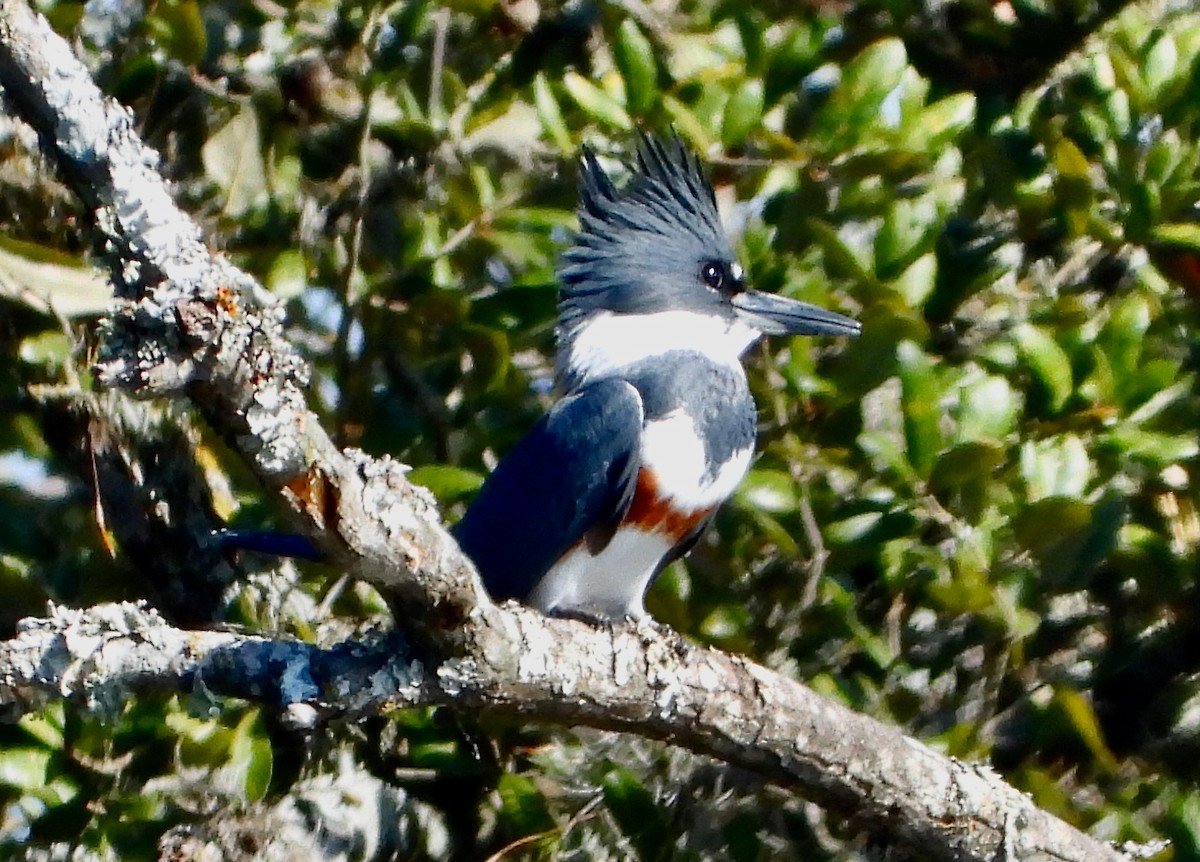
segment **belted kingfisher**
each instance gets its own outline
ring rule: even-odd
[[[757,411],[739,358],[764,335],[859,335],[859,322],[797,300],[750,290],[720,221],[713,190],[696,158],[675,134],[665,139],[640,134],[630,180],[618,189],[590,149],[582,150],[579,231],[561,262],[556,374],[563,397],[498,465],[452,533],[477,566],[487,590],[495,600],[517,599],[550,614],[609,620],[644,617],[643,596],[665,566],[690,551],[720,504],[730,495],[751,466]]]

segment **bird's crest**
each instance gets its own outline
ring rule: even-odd
[[[564,253],[560,277],[562,284],[561,323],[566,325],[593,310],[633,313],[654,310],[657,304],[672,298],[678,304],[682,298],[668,292],[695,290],[697,268],[709,259],[733,260],[732,250],[722,228],[712,187],[698,161],[675,132],[665,138],[641,133],[629,180],[618,189],[590,148],[583,148],[581,160],[581,196],[578,212],[580,227],[573,246]]]

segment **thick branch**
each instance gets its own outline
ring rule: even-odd
[[[470,626],[475,646],[467,656],[438,663],[418,660],[396,634],[322,650],[308,645],[237,634],[178,631],[145,606],[109,605],[83,612],[54,607],[49,619],[26,621],[17,637],[0,645],[0,708],[10,716],[63,696],[100,711],[116,711],[132,691],[201,689],[281,706],[294,721],[305,723],[334,715],[363,715],[399,706],[450,705],[626,731],[669,741],[757,772],[785,786],[794,787],[868,830],[889,832],[927,859],[1118,860],[1124,857],[1035,807],[987,767],[949,759],[889,727],[828,701],[795,682],[740,658],[691,644],[673,632],[648,624],[603,630],[576,621],[548,619],[528,609],[513,607],[495,620],[503,626]]]
[[[123,304],[112,323],[102,375],[109,383],[149,395],[186,393],[337,564],[395,596],[405,630],[421,646],[418,660],[401,644],[343,646],[339,652],[228,634],[181,632],[142,607],[112,606],[85,613],[55,611],[0,647],[0,705],[17,712],[63,695],[101,706],[128,689],[201,685],[285,706],[366,711],[393,705],[441,703],[615,729],[660,738],[759,772],[851,818],[863,828],[890,833],[930,860],[1119,860],[1123,856],[1045,813],[987,769],[946,758],[898,731],[819,697],[799,684],[742,659],[695,646],[650,624],[601,629],[487,601],[466,558],[439,524],[429,499],[406,481],[398,464],[335,449],[301,398],[306,371],[282,336],[278,307],[247,276],[204,248],[194,225],[176,209],[152,166],[155,160],[133,133],[129,112],[102,97],[61,39],[21,2],[0,0],[0,80],[13,107],[39,131],[44,147],[92,208]]]

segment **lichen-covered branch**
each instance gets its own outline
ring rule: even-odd
[[[393,707],[444,704],[627,731],[676,743],[755,771],[785,786],[795,787],[866,829],[891,833],[925,858],[944,860],[1118,860],[1125,857],[1040,810],[988,768],[947,758],[891,728],[825,700],[805,687],[743,659],[693,644],[650,623],[604,630],[577,621],[548,619],[524,607],[502,614],[502,627],[471,626],[475,649],[461,658],[433,663],[417,658],[397,633],[327,649],[233,633],[180,631],[145,606],[124,604],[77,611],[54,607],[48,619],[27,621],[17,637],[0,645],[0,712],[12,715],[62,696],[101,712],[114,712],[131,691],[202,689],[213,693],[245,697],[280,707],[292,721],[304,725],[332,715],[362,715]]]
[[[133,690],[198,688],[246,697],[284,709],[295,720],[319,719],[322,712],[368,713],[397,705],[440,704],[620,730],[669,741],[755,771],[848,817],[863,829],[889,834],[928,860],[1119,860],[1122,855],[1039,809],[986,768],[955,761],[877,721],[854,713],[751,661],[695,645],[650,623],[599,628],[509,605],[497,607],[483,594],[469,562],[444,530],[427,495],[410,485],[398,463],[337,450],[302,400],[307,371],[282,336],[279,306],[252,280],[204,246],[193,223],[176,208],[126,110],[103,97],[62,40],[21,2],[0,0],[0,82],[13,109],[38,129],[45,150],[95,215],[97,233],[121,303],[111,320],[100,368],[102,382],[146,397],[186,395],[279,498],[335,565],[382,588],[394,602],[402,635],[328,649],[227,633],[181,631],[142,606],[107,606],[84,612],[55,609],[0,647],[0,707],[12,715],[63,696],[105,710]]]
[[[0,82],[14,111],[31,123],[66,180],[94,214],[98,248],[108,265],[119,304],[110,318],[97,371],[101,382],[144,397],[187,395],[206,419],[245,459],[266,486],[278,492],[293,516],[295,526],[313,538],[332,563],[382,588],[406,617],[429,621],[429,633],[453,641],[458,623],[483,597],[472,571],[440,524],[430,498],[405,480],[402,466],[386,460],[376,461],[339,452],[305,403],[303,392],[309,371],[282,333],[283,310],[272,296],[246,274],[206,247],[194,222],[177,207],[156,167],[157,155],[138,138],[130,111],[103,96],[65,42],[22,2],[0,5]]]

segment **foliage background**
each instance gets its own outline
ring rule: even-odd
[[[132,107],[182,199],[218,245],[287,301],[293,335],[316,368],[311,400],[341,442],[403,459],[455,518],[486,472],[550,403],[556,256],[573,222],[576,150],[584,140],[619,163],[635,128],[674,128],[705,156],[752,283],[860,316],[866,333],[854,343],[797,339],[756,350],[749,364],[760,411],[760,461],[688,563],[674,565],[649,597],[651,613],[698,640],[750,655],[956,756],[990,763],[1047,809],[1110,840],[1173,839],[1165,858],[1200,860],[1198,553],[1195,306],[1199,284],[1200,16],[1180,4],[1038,0],[993,2],[613,3],[516,1],[383,2],[43,2],[57,30],[74,38],[105,90]],[[868,859],[889,852],[844,823],[749,776],[656,743],[429,710],[298,735],[267,709],[194,698],[141,698],[100,718],[60,707],[0,728],[0,855],[16,858],[164,858],[209,843],[227,858],[303,858],[317,845],[328,858],[445,858]],[[323,569],[253,558],[188,568],[216,520],[270,526],[272,511],[217,439],[180,410],[86,395],[106,289],[87,269],[87,214],[51,177],[27,131],[5,121],[0,145],[0,631],[52,601],[79,604],[145,595],[183,625],[230,623],[331,643],[387,621],[378,596]],[[164,500],[196,517],[155,518]]]

